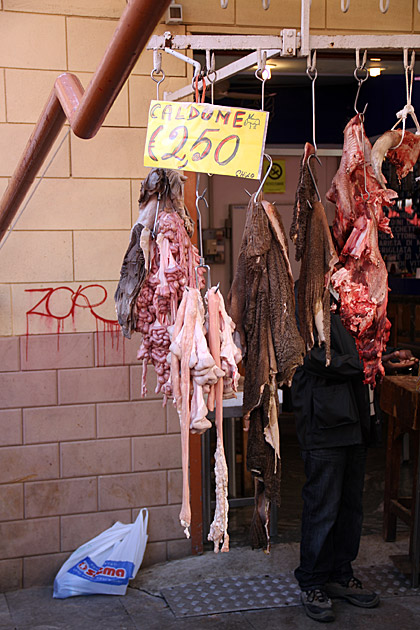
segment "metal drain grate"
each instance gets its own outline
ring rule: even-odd
[[[164,589],[161,592],[172,612],[178,618],[207,615],[230,612],[290,606],[299,605],[300,590],[292,573],[288,573],[275,576],[230,577],[207,579],[197,583],[184,584]],[[370,587],[383,597],[388,597],[406,595],[420,595],[420,590],[410,588],[410,580],[392,566],[358,568],[357,576]]]

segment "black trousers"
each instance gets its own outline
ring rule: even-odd
[[[302,590],[322,587],[327,581],[343,581],[352,577],[353,573],[351,564],[357,556],[361,536],[363,515],[362,503],[367,447],[360,445],[347,446],[301,451],[305,466],[306,482],[302,490],[303,506],[300,554],[300,565],[295,571],[295,576]]]

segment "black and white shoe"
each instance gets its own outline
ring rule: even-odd
[[[332,603],[325,591],[319,588],[314,588],[316,589],[304,590],[301,594],[301,600],[307,616],[315,620],[323,622],[330,622],[335,620],[335,616],[332,607]]]
[[[333,598],[344,599],[356,606],[367,608],[372,608],[378,605],[379,601],[379,597],[378,594],[371,590],[363,587],[361,581],[354,577],[351,577],[350,579],[344,582],[330,582],[325,585],[325,590],[329,597]]]

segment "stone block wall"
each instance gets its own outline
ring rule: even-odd
[[[162,409],[162,397],[154,394],[154,376],[151,369],[147,380],[149,393],[147,400],[139,400],[141,369],[136,363],[138,339],[124,340],[111,333],[78,333],[65,335],[43,335],[0,338],[0,585],[0,591],[40,584],[51,584],[56,571],[74,549],[118,520],[132,523],[141,507],[149,507],[149,540],[143,566],[188,554],[191,548],[178,521],[181,497],[181,468],[179,422],[171,404]]]

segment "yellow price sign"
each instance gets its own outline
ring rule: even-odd
[[[234,176],[252,179],[260,179],[268,120],[268,112],[241,108],[223,107],[208,104],[182,103],[163,101],[152,101],[150,106],[144,156],[144,165],[148,166]]]

